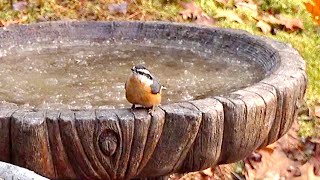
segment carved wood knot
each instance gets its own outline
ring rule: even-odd
[[[107,156],[111,156],[116,152],[118,144],[118,140],[117,135],[113,130],[109,130],[109,129],[104,131],[100,134],[99,141],[99,146],[102,152]]]

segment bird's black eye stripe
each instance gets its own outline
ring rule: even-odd
[[[143,72],[139,71],[137,71],[137,73],[142,75],[145,76],[151,80],[152,80],[152,76]]]

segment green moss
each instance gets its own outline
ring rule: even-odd
[[[176,21],[178,15],[181,10],[181,8],[177,3],[177,1],[163,0],[165,3],[160,2],[162,1],[150,0],[141,0],[136,2],[137,7],[146,15],[148,16],[147,19],[152,20],[167,20]]]
[[[239,161],[233,164],[233,172],[237,174],[237,175],[241,177],[241,178],[245,178],[241,176],[243,176],[244,168],[245,170],[245,165],[243,161]]]
[[[258,0],[257,3],[259,4],[261,9],[265,11],[270,10],[271,10],[275,13],[284,13],[293,14],[297,12],[300,8],[304,6],[303,1],[301,0],[280,0],[282,1],[274,0]]]
[[[303,138],[311,137],[315,136],[315,126],[314,121],[309,120],[307,121],[303,120],[299,120],[298,122],[299,124],[299,128],[298,135]]]

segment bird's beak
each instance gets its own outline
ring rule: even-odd
[[[135,67],[132,67],[131,70],[133,73],[135,71]]]
[[[163,90],[167,90],[167,87],[163,86],[161,86],[162,91]]]

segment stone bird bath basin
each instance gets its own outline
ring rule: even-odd
[[[147,41],[155,41],[158,45],[183,46],[187,49],[195,46],[200,50],[212,50],[213,55],[216,50],[221,50],[237,56],[243,56],[259,65],[264,72],[263,78],[249,86],[227,92],[222,95],[211,96],[192,100],[164,104],[150,116],[145,109],[137,109],[132,112],[127,108],[106,109],[102,108],[75,109],[61,108],[57,110],[46,109],[28,108],[11,103],[3,103],[0,108],[0,161],[8,162],[26,168],[51,179],[119,179],[161,177],[177,172],[181,173],[200,170],[219,164],[230,163],[243,159],[256,149],[274,142],[286,133],[297,116],[297,109],[303,99],[307,82],[304,61],[296,50],[285,44],[274,41],[268,38],[254,36],[244,31],[160,22],[49,22],[29,25],[15,26],[0,29],[0,62],[11,54],[7,52],[19,53],[19,48],[42,44],[49,45],[54,42],[64,41],[62,43],[85,41],[96,43],[102,43],[108,41],[134,42],[143,44]]]

